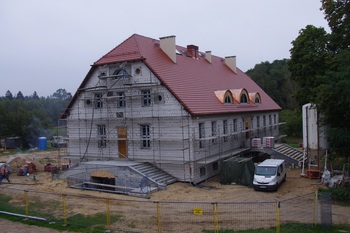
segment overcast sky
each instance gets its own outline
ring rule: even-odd
[[[200,51],[211,51],[213,55],[222,57],[236,55],[238,68],[245,71],[264,61],[270,62],[290,57],[291,42],[298,36],[299,30],[305,28],[308,24],[318,27],[324,27],[328,32],[328,26],[323,14],[319,9],[321,5],[320,0],[178,0],[174,1],[168,0],[55,0],[0,0],[0,96],[4,96],[8,89],[15,95],[20,91],[25,95],[31,95],[36,91],[39,96],[50,96],[58,89],[62,88],[74,94],[93,63],[116,46],[135,33],[157,39],[164,36],[175,35],[177,45],[185,46],[189,44],[194,44],[198,46]]]

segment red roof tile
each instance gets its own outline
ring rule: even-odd
[[[176,56],[176,64],[163,52],[159,45],[160,41],[158,40],[134,34],[94,63],[93,67],[104,64],[121,62],[135,60],[142,60],[171,92],[184,106],[192,115],[232,113],[233,112],[247,112],[277,110],[282,110],[252,79],[239,69],[237,67],[237,73],[234,73],[225,63],[225,59],[212,55],[212,59],[210,64],[205,58],[205,54],[199,51],[200,55],[197,60],[184,54]],[[240,89],[245,88],[250,93],[259,93],[261,97],[261,104],[256,105],[254,104],[229,104],[222,104],[216,96],[215,91],[235,89]],[[187,47],[176,46],[178,51],[187,51]],[[89,78],[88,74],[85,79]]]

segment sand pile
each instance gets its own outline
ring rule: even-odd
[[[34,164],[36,169],[36,171],[44,171],[44,165],[39,162],[39,160],[37,160],[36,156],[20,155],[16,155],[14,156],[10,156],[7,162],[11,168],[12,169],[12,173],[16,173],[25,166],[30,164]]]

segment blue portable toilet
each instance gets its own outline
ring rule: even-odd
[[[38,149],[41,150],[46,150],[47,148],[47,138],[45,137],[39,137],[38,140]]]

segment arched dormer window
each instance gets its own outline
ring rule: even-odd
[[[259,105],[257,104],[261,104],[261,97],[259,93],[257,92],[253,92],[255,93],[249,93],[249,96],[250,102]]]
[[[240,103],[243,104],[247,104],[248,103],[248,99],[246,93],[242,93],[240,99]]]
[[[233,98],[231,92],[228,90],[218,90],[220,91],[215,91],[214,93],[218,100],[223,104],[232,104],[233,102]]]
[[[260,104],[260,99],[258,95],[256,95],[255,100],[255,104]]]
[[[224,98],[224,103],[227,104],[231,104],[232,102],[232,96],[230,92],[228,91],[226,91]]]
[[[230,92],[232,93],[233,99],[235,102],[236,103],[242,104],[246,104],[250,103],[250,100],[248,95],[248,91],[244,88],[239,88],[241,89],[231,89]]]

